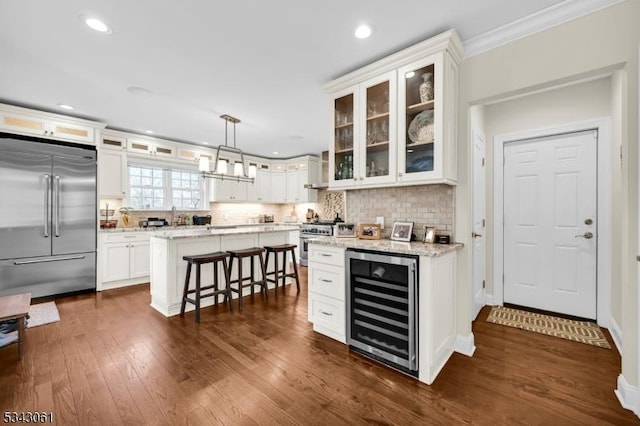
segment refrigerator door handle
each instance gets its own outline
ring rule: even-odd
[[[44,213],[44,238],[49,238],[49,218],[50,214],[49,210],[50,202],[50,190],[51,192],[50,183],[50,175],[45,173],[44,178],[46,184],[45,187],[45,194]]]
[[[49,258],[32,260],[18,261],[13,261],[14,265],[26,265],[31,264],[51,262],[59,261],[74,260],[83,259],[86,257],[83,255],[78,255],[74,256],[61,257],[53,258]]]
[[[60,211],[60,176],[55,174],[54,179],[54,200],[55,204],[54,211],[54,229],[55,237],[60,237],[59,221]]]

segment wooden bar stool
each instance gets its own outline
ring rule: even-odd
[[[265,267],[263,254],[265,249],[255,247],[250,249],[234,250],[227,251],[230,255],[229,273],[231,277],[234,263],[234,258],[238,262],[238,278],[229,281],[231,291],[238,293],[238,304],[239,310],[242,310],[242,289],[246,287],[251,287],[251,294],[254,295],[254,286],[260,286],[260,292],[264,291],[265,298],[268,299]],[[249,276],[244,276],[242,262],[244,258],[250,258],[251,265]],[[260,265],[261,279],[257,280],[255,276],[254,259],[258,258]],[[238,283],[237,290],[230,285]],[[246,280],[250,281],[245,283]]]
[[[266,273],[266,281],[275,283],[275,287],[277,290],[279,278],[282,278],[282,286],[284,290],[286,278],[291,277],[295,278],[298,293],[300,291],[300,287],[298,275],[296,256],[294,251],[297,246],[293,244],[281,244],[283,245],[265,246],[266,252],[266,264],[265,269],[268,270],[269,261],[271,256],[269,255],[273,254],[275,259],[275,271]],[[288,273],[286,272],[287,262],[287,253],[290,251],[292,259],[294,272]],[[283,253],[282,268],[279,268],[278,255],[279,253]],[[268,277],[274,274],[274,278],[270,278]]]
[[[195,305],[195,322],[200,324],[200,309],[201,299],[213,296],[215,306],[218,302],[218,295],[225,295],[224,302],[228,302],[230,311],[233,311],[231,300],[231,289],[229,281],[230,275],[230,271],[227,264],[227,259],[229,258],[229,254],[225,252],[216,252],[206,254],[190,256],[183,256],[183,260],[188,262],[181,306],[180,316],[184,316],[186,301]],[[201,287],[201,264],[213,263],[214,269],[213,285]],[[220,290],[218,279],[218,266],[221,262],[225,280],[225,288]],[[196,264],[196,270],[195,289],[189,289],[192,264]],[[206,294],[201,293],[207,290],[214,290],[210,293]],[[187,297],[195,292],[195,299]]]

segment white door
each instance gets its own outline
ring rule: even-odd
[[[597,191],[597,132],[594,130],[509,143],[505,145],[504,186],[504,302],[534,308],[586,318],[596,319]]]
[[[484,296],[485,272],[485,254],[486,250],[485,235],[485,198],[486,194],[485,185],[485,143],[484,136],[474,132],[473,137],[473,180],[472,184],[473,202],[473,218],[472,243],[473,247],[472,251],[473,261],[473,317],[476,318],[485,303]]]

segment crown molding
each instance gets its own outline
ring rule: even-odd
[[[628,0],[566,0],[530,15],[507,24],[485,33],[464,41],[465,59],[477,55],[536,33],[559,25],[623,2]]]

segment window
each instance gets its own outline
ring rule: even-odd
[[[200,175],[196,172],[185,170],[171,170],[158,167],[148,166],[129,165],[129,192],[130,196],[129,203],[135,209],[162,210],[168,210],[175,206],[178,210],[202,208],[203,188],[203,183]]]
[[[200,203],[202,196],[202,179],[199,173],[181,170],[171,170],[171,186],[173,206],[177,208],[190,208],[194,209],[200,207]]]

